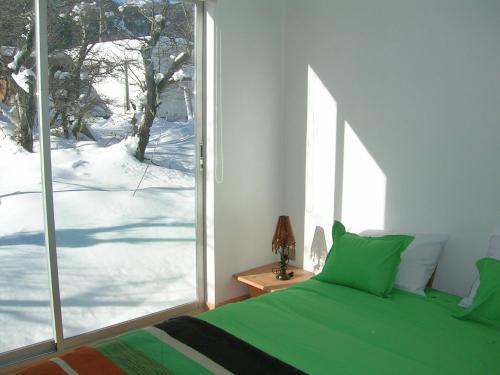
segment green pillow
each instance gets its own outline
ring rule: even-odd
[[[493,326],[500,327],[500,261],[492,258],[484,258],[479,260],[476,264],[480,274],[480,285],[472,305],[461,313],[457,315],[458,318],[471,320]]]
[[[379,296],[388,297],[392,289],[401,259],[401,254],[409,245],[415,237],[404,235],[388,235],[381,237],[366,237],[346,232],[345,227],[336,220],[332,228],[333,246],[329,253],[324,266],[322,272],[315,277],[318,280],[342,285],[366,291]]]

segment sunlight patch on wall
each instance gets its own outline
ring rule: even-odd
[[[349,124],[345,121],[344,146],[343,183],[342,196],[342,221],[350,231],[357,232],[367,229],[384,229],[386,190],[386,176],[373,157]]]
[[[304,268],[314,271],[320,271],[331,242],[331,236],[324,233],[329,233],[333,223],[334,207],[336,135],[337,121],[337,104],[334,98],[313,69],[309,65],[308,70],[307,128],[306,161],[304,240]]]

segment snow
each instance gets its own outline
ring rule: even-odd
[[[73,7],[72,12],[75,14],[82,14],[86,12],[86,10],[90,8],[95,6],[96,4],[95,2],[89,3],[83,1],[79,4],[77,4]]]
[[[184,57],[185,53],[186,52],[182,52],[178,54],[174,61],[176,62],[180,60],[180,59]]]
[[[152,0],[114,0],[115,3],[121,3],[125,5],[125,6],[129,5],[134,6],[139,6],[139,7],[143,6],[147,3],[151,1]]]
[[[57,70],[54,74],[54,78],[62,80],[66,80],[71,78],[71,74],[68,72]]]
[[[155,77],[155,80],[156,84],[160,83],[164,78],[164,74],[162,73],[156,73],[154,79]]]
[[[64,80],[69,79],[71,78],[71,74],[68,72],[62,72],[59,77],[59,79]]]
[[[68,93],[69,92],[65,89],[60,89],[56,91],[55,95],[59,98],[63,98],[67,97]]]
[[[3,148],[14,154],[19,150],[19,146],[17,145],[11,140],[14,135],[14,127],[8,119],[10,113],[5,113],[2,107],[0,114],[0,139],[4,140],[2,144]],[[15,108],[10,111],[14,112]]]
[[[130,114],[115,114],[107,120],[95,118],[90,127],[98,142],[78,141],[51,136],[52,157],[58,263],[65,337],[69,337],[196,300],[194,130],[193,123],[168,122],[160,118],[155,119],[146,156],[154,163],[140,163],[133,157],[138,139],[131,136]],[[2,329],[0,352],[52,338],[49,301],[47,264],[44,246],[39,152],[29,153],[9,138],[11,124],[0,114],[0,257],[2,264],[0,275],[0,325]],[[39,148],[36,140],[35,151]]]
[[[123,144],[125,148],[130,156],[134,156],[136,150],[139,142],[139,138],[136,136],[129,136],[131,137],[127,137],[123,142]]]
[[[25,92],[29,93],[30,89],[29,87],[30,77],[31,77],[36,80],[36,76],[34,72],[30,69],[24,69],[17,73],[12,73],[12,77],[19,87],[21,87]]]
[[[183,70],[181,69],[177,71],[172,75],[172,80],[177,81],[182,81],[186,76]]]
[[[193,122],[173,122],[161,117],[168,101],[180,101],[185,106],[182,95],[162,101],[152,128],[145,162],[141,163],[134,157],[139,138],[132,136],[131,116],[140,121],[142,115],[140,105],[133,111],[124,110],[124,85],[123,60],[129,60],[130,99],[136,104],[145,97],[134,77],[144,78],[140,49],[144,43],[140,40],[123,40],[112,42],[96,43],[92,50],[93,58],[112,60],[118,67],[114,76],[95,80],[92,87],[105,104],[95,107],[87,118],[89,129],[98,141],[67,139],[61,138],[61,128],[54,128],[51,138],[51,151],[59,275],[65,338],[149,314],[196,300],[195,136]],[[27,152],[13,140],[14,128],[9,119],[11,112],[2,108],[0,115],[0,256],[2,267],[0,274],[0,352],[17,348],[52,338],[52,331],[46,251],[44,245],[43,203],[41,192],[40,159],[37,127],[35,123],[34,153]],[[172,62],[165,57],[172,55],[176,60],[177,48],[168,38],[162,38],[153,50],[155,71],[167,71]],[[12,65],[16,82],[26,90],[28,78],[36,76],[31,70],[20,68],[18,53]],[[63,18],[80,20],[88,6],[97,6],[83,2],[76,5],[72,12],[58,14]],[[70,72],[57,71],[53,78],[70,82]],[[59,51],[62,58],[76,55],[77,48]],[[105,119],[94,116],[99,110],[112,116]],[[68,91],[60,89],[55,96],[66,96]],[[82,70],[81,79],[89,78],[88,72]],[[142,1],[124,1],[128,4],[140,5]]]
[[[11,57],[15,55],[17,51],[16,47],[10,46],[0,46],[0,55],[4,56]]]
[[[146,97],[146,92],[141,92],[136,96],[136,100],[137,102],[145,105],[146,103],[147,98]]]
[[[157,23],[161,22],[165,19],[163,15],[160,14],[156,14],[154,18]]]
[[[7,65],[10,70],[17,71],[19,68],[20,60],[22,56],[22,51],[18,50],[20,51],[17,51],[14,57],[12,62]]]

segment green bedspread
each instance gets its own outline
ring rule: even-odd
[[[451,315],[458,310],[458,297],[430,289],[427,298],[394,289],[392,298],[385,299],[360,291],[315,280],[311,280],[283,291],[268,294],[239,303],[226,305],[198,316],[198,318],[215,325],[283,361],[312,374],[500,374],[500,330],[473,322],[455,319]]]

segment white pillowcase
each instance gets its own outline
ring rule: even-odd
[[[411,292],[420,295],[425,296],[425,289],[428,282],[435,270],[442,252],[448,240],[448,236],[440,234],[409,234],[415,237],[415,238],[407,249],[402,253],[401,262],[399,266],[394,286],[399,289]],[[365,236],[381,236],[389,234],[400,234],[401,232],[393,232],[377,230],[367,230],[361,234]]]
[[[490,237],[490,243],[488,252],[486,257],[492,258],[500,260],[500,235],[494,235]],[[468,296],[465,297],[460,301],[459,306],[464,307],[462,308],[467,308],[471,306],[473,302],[480,284],[480,280],[478,276],[473,284],[473,285]]]

